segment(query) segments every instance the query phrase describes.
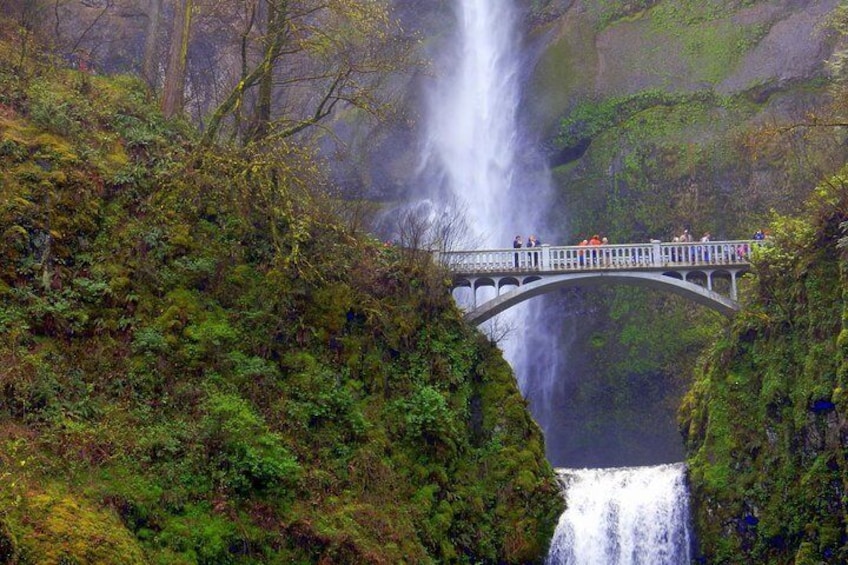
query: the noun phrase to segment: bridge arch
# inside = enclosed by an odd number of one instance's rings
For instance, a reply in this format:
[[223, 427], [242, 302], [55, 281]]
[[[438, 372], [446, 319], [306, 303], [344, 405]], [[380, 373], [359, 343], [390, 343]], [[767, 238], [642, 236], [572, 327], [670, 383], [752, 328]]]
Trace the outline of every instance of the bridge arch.
[[[629, 271], [625, 272], [607, 271], [584, 272], [550, 275], [543, 278], [533, 277], [509, 292], [502, 294], [467, 312], [464, 318], [477, 326], [513, 306], [534, 297], [562, 288], [581, 286], [594, 286], [598, 284], [621, 284], [669, 291], [717, 311], [726, 316], [730, 316], [739, 310], [740, 306], [737, 302], [714, 291], [711, 287], [713, 276], [726, 273], [735, 283], [735, 273], [723, 270], [713, 273], [694, 271], [683, 274], [673, 271], [666, 273]], [[686, 280], [696, 273], [703, 275], [709, 283], [710, 287], [702, 286]], [[481, 286], [487, 286], [479, 281], [469, 281], [464, 286], [470, 287], [473, 292]], [[493, 280], [491, 286], [499, 288], [504, 285]]]

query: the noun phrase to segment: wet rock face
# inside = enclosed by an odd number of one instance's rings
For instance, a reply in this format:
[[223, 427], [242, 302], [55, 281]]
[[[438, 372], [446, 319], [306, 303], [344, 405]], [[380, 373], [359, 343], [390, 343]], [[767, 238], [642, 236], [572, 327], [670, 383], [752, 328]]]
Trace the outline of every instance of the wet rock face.
[[753, 85], [764, 84], [787, 84], [800, 78], [813, 78], [824, 73], [823, 63], [832, 53], [834, 41], [833, 33], [827, 30], [826, 21], [838, 4], [838, 0], [820, 0], [811, 2], [790, 2], [771, 4], [758, 4], [746, 10], [742, 10], [732, 18], [735, 24], [746, 26], [760, 26], [768, 31], [745, 55], [735, 69], [717, 88], [719, 92], [729, 93], [747, 90]]
[[[695, 10], [669, 1], [644, 1], [609, 3], [612, 7], [605, 11], [594, 4], [580, 1], [570, 3], [553, 23], [544, 22], [546, 50], [541, 59], [535, 82], [549, 89], [563, 89], [558, 98], [560, 107], [533, 109], [553, 118], [567, 109], [571, 97], [589, 94], [598, 97], [620, 95], [657, 87], [672, 92], [712, 89], [724, 95], [745, 91], [763, 84], [788, 85], [801, 78], [808, 79], [824, 74], [824, 63], [833, 51], [834, 39], [826, 24], [829, 16], [838, 5], [838, 0], [816, 0], [801, 2], [792, 0], [757, 2], [750, 6], [736, 6], [732, 2], [718, 3], [713, 11]], [[550, 69], [554, 66], [565, 70], [560, 80]], [[542, 101], [549, 93], [541, 92]]]
[[846, 445], [843, 440], [845, 433], [845, 418], [840, 416], [836, 410], [835, 404], [828, 400], [817, 400], [812, 402], [808, 413], [807, 422], [803, 429], [798, 432], [798, 448], [804, 460], [811, 461], [823, 454], [837, 450]]

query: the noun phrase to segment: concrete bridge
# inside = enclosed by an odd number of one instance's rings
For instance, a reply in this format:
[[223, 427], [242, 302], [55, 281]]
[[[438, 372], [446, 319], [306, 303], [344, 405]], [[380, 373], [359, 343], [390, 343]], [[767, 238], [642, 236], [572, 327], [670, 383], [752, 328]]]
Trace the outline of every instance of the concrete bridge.
[[[750, 240], [678, 243], [611, 244], [592, 246], [543, 246], [532, 248], [438, 252], [436, 259], [452, 272], [453, 290], [464, 287], [471, 289], [472, 303], [464, 317], [473, 324], [480, 324], [524, 300], [561, 288], [577, 286], [585, 287], [608, 283], [621, 283], [670, 291], [730, 316], [740, 308], [737, 300], [737, 278], [749, 269], [752, 249], [763, 242]], [[484, 287], [494, 287], [495, 297], [478, 304], [477, 290]]]

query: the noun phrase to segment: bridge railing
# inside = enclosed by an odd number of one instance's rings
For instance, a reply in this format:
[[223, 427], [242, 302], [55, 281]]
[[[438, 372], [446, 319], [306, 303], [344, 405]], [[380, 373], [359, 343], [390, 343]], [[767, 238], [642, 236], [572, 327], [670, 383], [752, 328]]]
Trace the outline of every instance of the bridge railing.
[[762, 241], [746, 240], [731, 241], [672, 243], [609, 244], [592, 246], [555, 246], [543, 245], [537, 248], [476, 250], [440, 252], [437, 258], [453, 272], [460, 274], [485, 273], [510, 273], [645, 269], [678, 268], [689, 266], [744, 266], [749, 264], [752, 249]]

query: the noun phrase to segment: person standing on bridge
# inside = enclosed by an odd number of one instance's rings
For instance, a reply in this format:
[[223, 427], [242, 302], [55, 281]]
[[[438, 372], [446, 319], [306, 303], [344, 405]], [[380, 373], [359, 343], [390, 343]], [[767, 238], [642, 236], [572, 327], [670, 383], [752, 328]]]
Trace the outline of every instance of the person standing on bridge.
[[[594, 247], [602, 245], [602, 241], [598, 234], [592, 236], [587, 244]], [[591, 264], [596, 265], [598, 261], [598, 250], [594, 249], [591, 252]]]
[[[536, 236], [532, 234], [527, 239], [526, 247], [531, 248], [537, 248], [540, 244]], [[538, 251], [534, 252], [529, 253], [531, 254], [533, 261], [533, 266], [538, 268], [539, 259], [539, 255]]]
[[[699, 255], [700, 255], [699, 259], [708, 262], [709, 260], [709, 249], [707, 245], [702, 246], [698, 246]], [[709, 231], [706, 231], [700, 239], [700, 243], [709, 243], [712, 239]]]
[[[670, 248], [670, 260], [675, 263], [678, 259], [678, 247], [675, 245]], [[673, 244], [676, 244], [680, 242], [680, 236], [673, 236], [672, 241]]]
[[[681, 251], [681, 255], [680, 259], [684, 260], [688, 259], [689, 263], [694, 261], [694, 246], [685, 246]], [[689, 243], [693, 241], [693, 237], [688, 229], [684, 229], [680, 237], [680, 243]]]
[[[584, 250], [579, 250], [578, 253], [579, 260], [579, 264], [581, 267], [584, 266]], [[589, 243], [587, 239], [582, 239], [578, 244], [578, 246], [583, 247], [588, 246]]]
[[[521, 235], [516, 235], [513, 242], [513, 248], [518, 249], [522, 248], [523, 244], [523, 240]], [[519, 254], [517, 251], [514, 255], [514, 264], [515, 268], [519, 268]]]

